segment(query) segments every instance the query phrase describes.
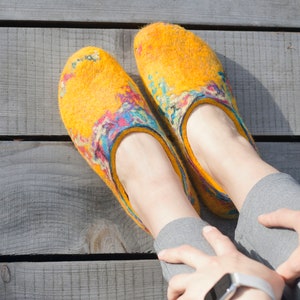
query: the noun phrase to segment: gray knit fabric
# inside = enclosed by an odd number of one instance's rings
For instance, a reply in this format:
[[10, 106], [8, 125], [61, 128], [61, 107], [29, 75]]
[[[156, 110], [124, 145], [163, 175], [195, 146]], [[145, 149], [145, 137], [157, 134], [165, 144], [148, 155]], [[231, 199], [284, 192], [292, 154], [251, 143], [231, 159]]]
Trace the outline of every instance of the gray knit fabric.
[[[275, 173], [267, 176], [258, 182], [250, 191], [241, 210], [235, 234], [235, 238], [238, 248], [249, 256], [262, 262], [268, 266], [274, 269], [289, 257], [292, 252], [298, 245], [298, 235], [295, 231], [286, 229], [269, 229], [259, 224], [257, 219], [260, 214], [271, 212], [283, 207], [296, 210], [300, 210], [300, 185], [290, 176], [283, 173]], [[214, 254], [213, 250], [203, 237], [202, 232], [203, 227], [209, 224], [200, 219], [194, 218], [183, 218], [167, 224], [161, 231], [154, 242], [154, 248], [158, 252], [164, 249], [176, 247], [184, 244], [188, 244], [203, 251], [208, 254]], [[181, 264], [170, 264], [161, 262], [164, 277], [168, 282], [174, 275], [182, 273], [193, 272], [191, 267]], [[285, 295], [289, 295], [284, 299], [300, 299], [300, 283], [291, 291], [287, 289]]]

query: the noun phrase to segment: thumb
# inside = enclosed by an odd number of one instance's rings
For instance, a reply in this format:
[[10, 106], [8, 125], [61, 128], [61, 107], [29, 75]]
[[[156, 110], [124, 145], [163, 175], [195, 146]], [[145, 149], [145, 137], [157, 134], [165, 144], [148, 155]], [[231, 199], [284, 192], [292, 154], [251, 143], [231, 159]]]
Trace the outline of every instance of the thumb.
[[259, 222], [263, 225], [267, 227], [277, 227], [288, 228], [292, 229], [297, 230], [298, 225], [300, 218], [299, 219], [300, 215], [299, 211], [296, 211], [285, 208], [280, 209], [273, 212], [261, 215], [258, 218]]
[[300, 248], [297, 248], [291, 255], [288, 259], [288, 260], [281, 264], [276, 270], [276, 272], [282, 276], [286, 282], [286, 283], [291, 285], [300, 275], [300, 259], [299, 261], [300, 253]]

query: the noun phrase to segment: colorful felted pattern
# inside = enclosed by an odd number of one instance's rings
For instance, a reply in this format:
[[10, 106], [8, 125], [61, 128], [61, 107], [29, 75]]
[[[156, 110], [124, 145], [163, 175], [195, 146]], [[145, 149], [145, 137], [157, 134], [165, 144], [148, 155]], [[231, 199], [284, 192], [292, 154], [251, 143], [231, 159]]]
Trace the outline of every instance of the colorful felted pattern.
[[89, 47], [80, 50], [70, 57], [61, 75], [58, 94], [60, 113], [65, 126], [76, 147], [91, 167], [102, 179], [112, 191], [130, 217], [142, 228], [147, 231], [142, 222], [133, 210], [127, 195], [116, 174], [115, 157], [118, 146], [123, 138], [128, 134], [134, 132], [144, 132], [150, 134], [158, 140], [166, 152], [176, 172], [181, 179], [184, 189], [195, 209], [199, 212], [199, 204], [195, 199], [195, 193], [189, 182], [183, 165], [150, 110], [146, 102], [135, 84], [118, 63], [107, 53], [99, 48]]
[[135, 38], [134, 44], [135, 56], [139, 71], [153, 105], [160, 113], [185, 156], [192, 166], [193, 180], [199, 195], [211, 211], [220, 216], [227, 218], [233, 218], [237, 216], [237, 211], [229, 198], [220, 186], [205, 171], [198, 162], [187, 140], [186, 125], [189, 116], [196, 106], [207, 103], [217, 106], [223, 110], [232, 119], [240, 134], [250, 141], [255, 148], [254, 143], [250, 134], [241, 118], [227, 78], [220, 62], [215, 54], [207, 44], [193, 33], [176, 25], [160, 23], [156, 23], [147, 26], [140, 31]]

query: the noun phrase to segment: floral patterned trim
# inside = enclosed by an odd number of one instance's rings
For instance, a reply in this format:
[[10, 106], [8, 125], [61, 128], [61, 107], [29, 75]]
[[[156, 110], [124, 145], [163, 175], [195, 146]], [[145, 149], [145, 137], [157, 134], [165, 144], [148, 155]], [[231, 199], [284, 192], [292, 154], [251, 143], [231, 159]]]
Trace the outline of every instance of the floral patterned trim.
[[198, 90], [192, 90], [184, 92], [180, 96], [172, 94], [172, 88], [169, 87], [163, 78], [156, 85], [151, 74], [148, 76], [149, 82], [149, 88], [153, 97], [156, 99], [159, 110], [163, 116], [167, 118], [173, 128], [178, 136], [182, 136], [182, 126], [183, 120], [189, 108], [195, 103], [207, 98], [212, 99], [229, 109], [233, 113], [246, 134], [248, 137], [250, 135], [242, 120], [235, 110], [232, 104], [233, 95], [227, 78], [225, 72], [219, 72], [218, 75], [220, 76], [222, 84], [219, 86], [213, 81], [206, 86]]
[[[219, 72], [218, 75], [221, 80], [221, 84], [219, 85], [212, 81], [207, 86], [199, 88], [199, 90], [192, 90], [183, 92], [181, 95], [176, 95], [172, 93], [172, 87], [168, 86], [164, 78], [161, 78], [159, 82], [155, 82], [152, 75], [148, 75], [149, 84], [148, 86], [161, 114], [167, 119], [175, 132], [177, 136], [183, 139], [183, 124], [184, 118], [190, 107], [194, 104], [202, 101], [208, 98], [213, 100], [234, 114], [235, 117], [251, 144], [256, 148], [250, 133], [244, 124], [241, 118], [232, 103], [233, 99], [232, 91], [227, 77], [224, 72]], [[206, 192], [220, 199], [222, 199], [223, 203], [227, 203], [231, 202], [230, 198], [222, 192], [214, 188], [202, 177], [200, 177], [203, 187], [205, 187]], [[236, 215], [237, 210], [233, 209], [228, 212], [229, 215]], [[190, 160], [191, 164], [194, 165], [193, 161]]]
[[135, 91], [133, 86], [130, 84], [124, 87], [124, 92], [116, 95], [116, 97], [120, 103], [120, 107], [117, 111], [113, 112], [109, 110], [96, 121], [93, 127], [93, 133], [90, 139], [84, 138], [79, 135], [71, 136], [77, 146], [90, 163], [99, 165], [108, 179], [112, 180], [111, 167], [110, 165], [111, 157], [110, 158], [112, 148], [117, 137], [126, 129], [134, 127], [143, 127], [150, 128], [159, 133], [161, 132], [156, 120], [155, 120], [147, 106], [141, 108], [141, 104], [144, 100], [141, 99], [141, 95]]
[[[124, 93], [116, 95], [121, 104], [119, 109], [114, 112], [108, 111], [99, 119], [95, 123], [93, 127], [93, 133], [90, 139], [83, 137], [78, 134], [74, 134], [70, 132], [72, 139], [80, 152], [87, 160], [92, 165], [99, 165], [105, 174], [105, 176], [115, 184], [112, 173], [111, 158], [111, 151], [118, 136], [124, 131], [130, 128], [139, 127], [149, 129], [163, 138], [165, 136], [147, 105], [142, 106], [144, 101], [139, 93], [135, 91], [134, 87], [130, 84], [124, 88]], [[177, 161], [180, 171], [184, 188], [191, 203], [194, 204], [195, 200], [192, 196], [191, 187], [185, 172], [179, 161]], [[132, 210], [127, 205], [127, 208], [131, 215], [137, 220], [142, 223]], [[176, 157], [176, 154], [172, 152], [171, 144], [166, 140], [165, 141], [171, 152], [172, 156]]]

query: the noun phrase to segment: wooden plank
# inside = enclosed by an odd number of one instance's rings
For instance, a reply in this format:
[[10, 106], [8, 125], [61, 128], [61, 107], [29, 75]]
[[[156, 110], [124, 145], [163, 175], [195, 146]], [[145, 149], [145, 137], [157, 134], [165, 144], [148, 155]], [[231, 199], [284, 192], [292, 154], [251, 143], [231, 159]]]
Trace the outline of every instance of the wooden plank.
[[137, 227], [126, 214], [98, 176], [92, 171], [70, 143], [1, 142], [0, 151], [0, 184], [1, 190], [0, 201], [1, 205], [0, 216], [0, 254], [57, 253], [93, 253], [104, 252], [108, 253], [137, 252], [149, 252], [152, 248], [152, 238]]
[[158, 260], [137, 261], [104, 261], [70, 262], [54, 262], [32, 263], [28, 262], [16, 263], [4, 263], [0, 264], [2, 278], [0, 278], [0, 298], [4, 300], [28, 299], [33, 300], [45, 299], [50, 300], [99, 300], [117, 300], [121, 299], [136, 300], [161, 300], [165, 299], [166, 291], [167, 286], [162, 277]]
[[[88, 166], [70, 143], [44, 142], [0, 142], [0, 153], [0, 254], [5, 255], [38, 253], [43, 254], [53, 254], [60, 253], [71, 254], [90, 253], [153, 252], [152, 238], [137, 227], [125, 213], [106, 187]], [[259, 143], [259, 147], [264, 158], [282, 171], [289, 173], [300, 182], [300, 143]], [[203, 207], [202, 216], [211, 223], [220, 228], [227, 234], [232, 237], [235, 223], [218, 219]]]
[[245, 0], [234, 2], [227, 0], [222, 1], [214, 0], [204, 0], [200, 1], [186, 0], [168, 0], [162, 1], [158, 0], [148, 1], [144, 0], [120, 1], [101, 0], [73, 1], [69, 0], [63, 1], [51, 1], [33, 0], [25, 2], [21, 0], [8, 1], [0, 0], [0, 20], [59, 21], [84, 22], [117, 23], [148, 23], [156, 21], [176, 22], [181, 24], [243, 26], [297, 27], [300, 27], [300, 2], [297, 0], [286, 1], [258, 0], [249, 1]]
[[[60, 119], [57, 104], [57, 86], [60, 73], [68, 57], [79, 48], [89, 45], [99, 46], [112, 53], [137, 82], [141, 82], [138, 76], [132, 49], [132, 41], [136, 30], [98, 29], [67, 29], [45, 28], [0, 28], [0, 88], [1, 92], [0, 99], [1, 110], [0, 115], [0, 135], [65, 135], [66, 132]], [[215, 50], [223, 63], [228, 74], [242, 114], [246, 123], [254, 135], [300, 135], [300, 87], [298, 83], [300, 76], [300, 33], [240, 32], [214, 31], [195, 31], [198, 35], [203, 37]]]
[[292, 176], [300, 183], [300, 143], [275, 143], [257, 143], [261, 157], [267, 162], [282, 172], [288, 173]]

